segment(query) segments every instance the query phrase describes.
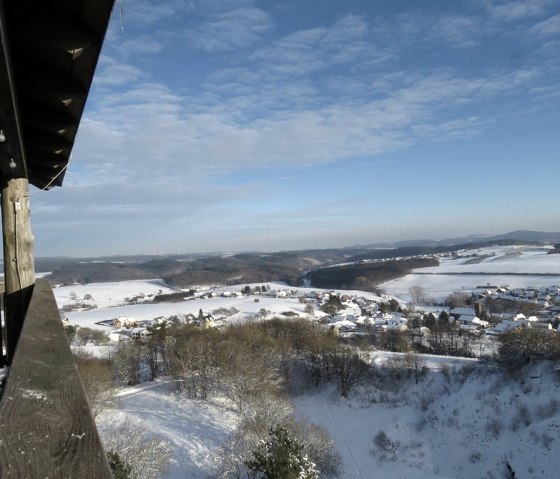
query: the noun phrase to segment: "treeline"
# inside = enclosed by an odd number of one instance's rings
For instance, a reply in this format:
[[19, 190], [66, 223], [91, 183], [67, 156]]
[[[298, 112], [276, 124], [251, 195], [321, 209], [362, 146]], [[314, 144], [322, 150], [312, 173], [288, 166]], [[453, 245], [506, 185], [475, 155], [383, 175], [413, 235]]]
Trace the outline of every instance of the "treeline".
[[303, 272], [321, 265], [341, 262], [349, 254], [357, 254], [359, 250], [316, 250], [272, 253], [268, 254], [246, 253], [228, 256], [217, 255], [171, 256], [152, 258], [142, 261], [140, 257], [121, 262], [115, 261], [97, 261], [63, 258], [59, 259], [53, 258], [37, 260], [38, 271], [51, 271], [48, 280], [53, 284], [84, 284], [94, 282], [119, 281], [154, 278], [163, 278], [169, 285], [181, 288], [188, 288], [194, 285], [234, 284], [243, 283], [257, 283], [275, 281], [282, 281], [295, 287]]
[[214, 394], [225, 395], [242, 411], [246, 404], [263, 394], [295, 391], [318, 386], [324, 383], [335, 382], [342, 397], [346, 397], [355, 383], [364, 377], [367, 368], [358, 350], [340, 342], [337, 336], [306, 320], [274, 318], [267, 321], [238, 324], [222, 329], [213, 328], [205, 329], [190, 325], [180, 325], [154, 330], [146, 340], [119, 343], [113, 358], [115, 378], [121, 383], [133, 385], [162, 376], [171, 378], [175, 390], [184, 393], [190, 398], [206, 399]]
[[311, 281], [312, 286], [320, 288], [333, 289], [352, 289], [369, 290], [373, 291], [378, 284], [409, 274], [412, 269], [438, 265], [438, 261], [434, 258], [428, 258], [426, 259], [410, 259], [396, 260], [373, 263], [361, 263], [323, 268], [312, 271], [306, 274], [304, 278]]

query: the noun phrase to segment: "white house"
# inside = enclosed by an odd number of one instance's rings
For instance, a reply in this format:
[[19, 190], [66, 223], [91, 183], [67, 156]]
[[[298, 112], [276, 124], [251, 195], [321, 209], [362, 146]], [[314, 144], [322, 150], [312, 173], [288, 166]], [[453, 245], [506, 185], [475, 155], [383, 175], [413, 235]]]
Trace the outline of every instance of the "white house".
[[134, 318], [130, 318], [125, 316], [120, 316], [112, 320], [113, 324], [113, 327], [118, 328], [126, 327], [127, 328], [132, 328], [137, 327], [137, 322]]
[[108, 338], [110, 341], [119, 342], [130, 340], [129, 336], [124, 333], [120, 331], [114, 331], [109, 333]]
[[499, 335], [507, 333], [521, 327], [525, 326], [531, 323], [528, 323], [524, 320], [517, 320], [507, 319], [509, 320], [504, 320], [497, 324], [492, 329], [487, 331], [487, 334], [492, 335]]
[[137, 340], [143, 339], [147, 339], [151, 334], [151, 332], [144, 328], [135, 328], [131, 331], [130, 336], [131, 338]]
[[[466, 326], [476, 328], [484, 328], [490, 325], [489, 323], [475, 316], [467, 315], [461, 315], [458, 320], [460, 328]], [[461, 328], [464, 329], [466, 328]]]

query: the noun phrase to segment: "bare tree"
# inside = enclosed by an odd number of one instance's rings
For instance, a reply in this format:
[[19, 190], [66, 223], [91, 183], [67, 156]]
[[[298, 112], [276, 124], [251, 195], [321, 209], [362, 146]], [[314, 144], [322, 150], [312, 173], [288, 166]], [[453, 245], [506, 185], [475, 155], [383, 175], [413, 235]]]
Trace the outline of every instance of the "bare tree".
[[352, 387], [366, 375], [368, 367], [356, 349], [344, 346], [340, 346], [330, 352], [327, 359], [329, 363], [340, 394], [344, 397], [348, 397]]
[[535, 359], [555, 357], [557, 353], [558, 342], [554, 336], [531, 328], [517, 328], [517, 329], [500, 337], [501, 344], [498, 350], [498, 360], [507, 367], [512, 369], [521, 367], [529, 363]]
[[414, 303], [419, 304], [424, 304], [426, 301], [426, 292], [425, 288], [420, 285], [414, 285], [409, 288], [409, 292], [411, 296]]
[[222, 348], [220, 362], [220, 385], [223, 392], [236, 406], [241, 413], [250, 398], [260, 397], [265, 394], [278, 391], [280, 384], [280, 378], [278, 374], [271, 366], [264, 357], [252, 350], [250, 346], [237, 341], [228, 341], [227, 347]]
[[216, 386], [219, 375], [216, 364], [219, 339], [219, 333], [213, 330], [196, 330], [192, 328], [185, 328], [176, 338], [169, 355], [169, 370], [177, 390], [185, 393], [191, 398], [199, 397], [205, 400]]
[[75, 359], [79, 372], [82, 384], [86, 393], [89, 405], [93, 415], [95, 417], [112, 403], [114, 396], [113, 376], [112, 371], [111, 362], [106, 359], [97, 358], [81, 350], [78, 349], [74, 351]]
[[420, 355], [415, 353], [406, 353], [404, 356], [404, 362], [405, 366], [409, 372], [409, 376], [412, 372], [414, 375], [416, 385], [419, 378], [422, 374], [426, 365], [424, 358]]
[[123, 383], [129, 385], [136, 385], [140, 383], [142, 378], [141, 373], [142, 364], [144, 359], [143, 356], [142, 345], [135, 341], [130, 341], [123, 343], [119, 343], [114, 358], [114, 367], [116, 378]]

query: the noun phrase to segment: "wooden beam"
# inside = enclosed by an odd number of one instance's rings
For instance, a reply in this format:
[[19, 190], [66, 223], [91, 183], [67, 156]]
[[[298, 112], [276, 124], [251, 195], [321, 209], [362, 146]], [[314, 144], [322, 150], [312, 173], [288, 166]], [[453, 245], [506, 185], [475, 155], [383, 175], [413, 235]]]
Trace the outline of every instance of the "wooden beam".
[[45, 108], [41, 110], [24, 111], [26, 122], [34, 127], [44, 130], [48, 132], [61, 134], [70, 128], [76, 127], [76, 119], [71, 116], [60, 111]]
[[78, 23], [79, 19], [75, 19], [66, 20], [63, 15], [57, 12], [55, 6], [53, 9], [53, 2], [29, 2], [24, 4], [22, 8], [8, 7], [15, 13], [10, 18], [21, 24], [25, 24], [27, 31], [25, 38], [22, 38], [22, 42], [29, 45], [38, 44], [42, 44], [47, 40], [49, 46], [57, 48], [67, 52], [73, 55], [76, 50], [85, 49], [95, 45], [100, 45], [102, 39], [92, 33], [83, 25]]
[[69, 81], [68, 77], [62, 76], [59, 78], [49, 73], [44, 70], [40, 70], [32, 76], [28, 76], [17, 84], [18, 94], [22, 94], [31, 98], [43, 100], [45, 95], [60, 102], [64, 102], [68, 100], [84, 99], [87, 94], [86, 90], [80, 85], [74, 82]]
[[4, 143], [0, 144], [0, 180], [4, 183], [7, 179], [16, 177], [23, 178], [27, 177], [26, 170], [25, 157], [24, 153], [19, 116], [15, 95], [15, 81], [13, 75], [10, 56], [9, 44], [4, 7], [4, 1], [0, 1], [0, 128], [4, 132], [6, 139]]
[[10, 180], [2, 189], [1, 198], [4, 262], [5, 300], [5, 316], [7, 336], [6, 335], [8, 361], [10, 362], [13, 357], [23, 324], [35, 282], [33, 243], [33, 236], [31, 232], [28, 184], [28, 179], [23, 178]]
[[66, 158], [70, 155], [70, 151], [72, 151], [72, 142], [67, 139], [64, 135], [60, 135], [57, 133], [53, 133], [33, 127], [29, 125], [25, 125], [24, 130], [28, 145], [25, 150], [26, 156], [34, 156], [33, 149], [37, 153], [44, 151], [48, 151], [57, 154], [65, 153]]
[[51, 287], [46, 280], [39, 280], [35, 287], [22, 333], [0, 403], [0, 479], [82, 478], [93, 479], [112, 479], [112, 475], [79, 377], [77, 367], [70, 349]]

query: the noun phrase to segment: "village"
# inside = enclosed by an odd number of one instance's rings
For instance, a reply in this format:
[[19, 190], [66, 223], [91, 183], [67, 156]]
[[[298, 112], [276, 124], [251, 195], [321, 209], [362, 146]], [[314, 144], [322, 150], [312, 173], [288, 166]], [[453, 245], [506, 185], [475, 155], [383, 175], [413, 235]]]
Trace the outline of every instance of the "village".
[[[118, 316], [98, 322], [110, 341], [146, 340], [155, 330], [174, 325], [189, 324], [203, 329], [221, 327], [232, 321], [262, 320], [278, 317], [311, 320], [334, 334], [349, 337], [369, 334], [398, 333], [407, 336], [417, 343], [430, 336], [435, 328], [443, 328], [461, 335], [477, 337], [484, 336], [488, 341], [517, 328], [530, 328], [551, 334], [560, 333], [560, 286], [513, 288], [489, 285], [476, 287], [468, 295], [462, 290], [460, 294], [464, 305], [454, 307], [425, 305], [401, 301], [386, 295], [305, 288], [297, 289], [274, 284], [224, 288], [202, 288], [190, 291], [188, 295], [178, 300], [175, 294], [174, 303], [190, 303], [185, 313], [161, 314], [149, 319], [139, 319], [129, 316]], [[300, 304], [300, 311], [287, 310], [280, 313], [274, 313], [264, 307], [254, 308], [250, 311], [240, 311], [248, 299], [257, 305], [265, 300]], [[126, 298], [130, 304], [151, 304], [158, 295], [152, 294]], [[239, 301], [238, 307], [208, 309], [212, 300], [220, 298], [230, 300], [232, 305]], [[76, 302], [84, 307], [84, 301], [95, 301], [89, 294]], [[192, 302], [201, 307], [193, 312]]]

